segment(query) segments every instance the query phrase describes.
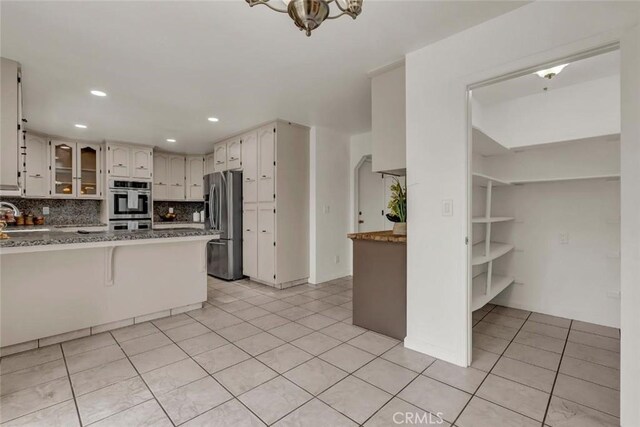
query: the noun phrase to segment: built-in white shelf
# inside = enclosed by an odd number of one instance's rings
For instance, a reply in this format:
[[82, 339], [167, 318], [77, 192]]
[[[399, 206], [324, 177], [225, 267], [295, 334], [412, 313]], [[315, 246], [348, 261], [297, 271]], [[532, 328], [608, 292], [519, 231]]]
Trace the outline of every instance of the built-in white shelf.
[[473, 180], [473, 184], [481, 186], [487, 186], [490, 181], [493, 186], [503, 186], [510, 185], [510, 182], [480, 173], [476, 172], [472, 172]]
[[511, 181], [511, 184], [516, 185], [540, 183], [566, 182], [567, 181], [592, 180], [597, 180], [601, 179], [612, 180], [620, 179], [620, 174], [609, 174], [605, 175], [590, 175], [586, 176], [564, 177], [556, 177], [535, 179], [523, 180], [515, 180]]
[[512, 217], [473, 217], [472, 219], [472, 223], [477, 224], [496, 223], [503, 222], [512, 221], [515, 219]]
[[486, 249], [486, 245], [484, 241], [479, 243], [474, 244], [472, 248], [472, 265], [480, 265], [494, 260], [504, 255], [514, 249], [514, 245], [509, 244], [505, 243], [494, 242], [490, 242], [489, 252], [485, 253]]
[[473, 278], [472, 285], [472, 311], [478, 310], [493, 299], [515, 281], [514, 277], [496, 274], [492, 274], [490, 289], [487, 288], [487, 272], [482, 273]]

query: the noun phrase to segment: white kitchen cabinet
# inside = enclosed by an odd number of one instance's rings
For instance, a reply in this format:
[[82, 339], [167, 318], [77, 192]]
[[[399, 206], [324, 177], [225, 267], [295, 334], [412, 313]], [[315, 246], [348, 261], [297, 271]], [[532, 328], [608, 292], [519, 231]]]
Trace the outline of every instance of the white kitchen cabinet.
[[102, 165], [101, 158], [102, 147], [98, 144], [77, 143], [77, 161], [76, 174], [77, 198], [96, 198], [102, 196], [102, 173], [101, 169]]
[[240, 169], [242, 166], [242, 152], [241, 148], [243, 143], [242, 139], [238, 137], [230, 140], [227, 143], [227, 170]]
[[169, 171], [169, 183], [168, 196], [169, 200], [184, 200], [186, 195], [185, 190], [185, 156], [172, 155], [168, 157]]
[[140, 180], [144, 181], [152, 179], [153, 173], [153, 149], [150, 147], [139, 145], [117, 143], [107, 142], [107, 159], [106, 163], [107, 174], [109, 178]]
[[25, 197], [48, 197], [50, 189], [49, 180], [50, 175], [49, 170], [49, 142], [47, 137], [30, 133], [24, 135], [25, 148], [24, 167], [25, 182], [23, 193]]
[[286, 288], [307, 281], [309, 273], [308, 231], [309, 169], [309, 128], [281, 121], [245, 133], [242, 137], [243, 201], [243, 272], [252, 279], [279, 288]]
[[272, 202], [275, 198], [274, 172], [275, 168], [275, 128], [272, 124], [259, 129], [257, 133], [258, 159], [258, 198], [259, 202]]
[[0, 118], [0, 167], [0, 194], [10, 196], [19, 196], [21, 192], [19, 178], [19, 142], [21, 138], [21, 86], [19, 78], [20, 66], [17, 62], [1, 57], [0, 84], [1, 100], [0, 111], [2, 111]]
[[274, 228], [275, 230], [275, 215], [273, 206], [268, 205], [258, 207], [258, 258], [257, 262], [258, 266], [258, 271], [257, 276], [260, 280], [268, 282], [274, 282], [276, 278], [275, 269], [275, 253], [276, 249]]
[[215, 158], [214, 171], [219, 172], [227, 170], [227, 145], [226, 141], [225, 141], [214, 144], [214, 160]]
[[130, 154], [131, 150], [129, 146], [117, 144], [109, 144], [107, 148], [108, 149], [107, 164], [108, 173], [111, 177], [128, 178], [131, 176], [130, 171]]
[[210, 174], [215, 172], [215, 157], [214, 153], [211, 153], [205, 156], [205, 175]]
[[401, 66], [374, 76], [371, 80], [372, 110], [372, 171], [377, 172], [387, 172], [397, 175], [406, 175], [406, 106], [405, 67]]
[[82, 198], [97, 199], [102, 198], [102, 177], [101, 162], [102, 148], [100, 144], [89, 144], [55, 140], [50, 140], [51, 150], [51, 181], [50, 196], [58, 198]]
[[164, 200], [168, 199], [169, 177], [169, 167], [168, 156], [163, 153], [155, 153], [153, 161], [153, 168], [154, 172], [153, 181], [153, 200]]
[[243, 177], [243, 201], [246, 203], [254, 203], [258, 201], [258, 183], [257, 179], [258, 171], [258, 160], [257, 137], [257, 131], [252, 131], [242, 136], [242, 147]]
[[190, 156], [186, 158], [186, 196], [187, 200], [195, 200], [199, 201], [203, 200], [203, 186], [204, 164], [204, 158], [201, 156]]
[[243, 255], [243, 274], [252, 277], [258, 277], [258, 267], [257, 263], [258, 259], [258, 218], [257, 205], [253, 203], [251, 204], [245, 204], [243, 208]]
[[135, 147], [131, 149], [132, 165], [132, 178], [143, 179], [150, 179], [152, 172], [152, 149], [146, 148], [147, 147], [135, 148]]

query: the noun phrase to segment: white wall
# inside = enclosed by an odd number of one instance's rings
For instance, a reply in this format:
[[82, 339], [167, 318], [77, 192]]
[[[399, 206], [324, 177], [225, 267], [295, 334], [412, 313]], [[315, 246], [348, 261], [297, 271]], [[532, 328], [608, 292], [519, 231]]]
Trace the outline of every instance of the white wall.
[[[349, 210], [350, 174], [349, 170], [350, 152], [350, 137], [325, 127], [312, 127], [310, 138], [310, 238], [310, 283], [319, 283], [348, 275], [351, 271], [350, 242], [347, 237], [349, 230]], [[335, 263], [338, 256], [340, 261]]]
[[349, 151], [349, 180], [350, 178], [349, 187], [350, 190], [349, 195], [349, 228], [350, 232], [356, 232], [358, 228], [357, 226], [356, 203], [356, 191], [355, 187], [356, 183], [356, 169], [362, 158], [372, 154], [372, 136], [371, 132], [351, 136]]
[[[464, 242], [468, 232], [467, 85], [552, 61], [620, 40], [624, 31], [640, 22], [640, 4], [631, 2], [535, 2], [407, 55], [407, 164], [409, 236], [408, 242], [407, 331], [406, 346], [463, 366], [469, 363], [471, 326], [470, 322], [467, 261], [469, 249]], [[623, 302], [628, 308], [640, 306], [640, 292], [637, 288], [625, 295], [625, 282], [628, 288], [640, 281], [637, 258], [640, 235], [638, 192], [640, 177], [637, 165], [640, 160], [637, 95], [640, 88], [640, 53], [635, 32], [628, 49], [622, 48], [622, 74], [622, 94], [628, 93], [622, 103], [622, 176], [622, 233], [630, 233], [635, 242], [623, 240], [622, 250], [625, 254], [625, 241], [630, 252], [622, 258], [622, 284]], [[622, 424], [628, 426], [640, 425], [640, 378], [637, 376], [622, 383]], [[640, 359], [640, 333], [637, 320], [622, 316], [622, 328], [629, 326], [635, 333], [632, 344], [623, 345], [623, 359], [629, 364]], [[441, 217], [442, 199], [453, 199], [453, 216]], [[629, 196], [625, 199], [625, 171], [633, 181]], [[625, 151], [633, 158], [625, 161]], [[638, 373], [636, 368], [629, 368], [629, 373]], [[625, 221], [625, 204], [629, 204]], [[624, 303], [625, 297], [634, 299]], [[623, 364], [622, 378], [626, 375]]]
[[621, 190], [622, 207], [621, 212], [621, 292], [622, 296], [621, 307], [621, 392], [621, 413], [623, 426], [636, 426], [640, 424], [640, 362], [640, 318], [638, 311], [640, 304], [640, 166], [640, 85], [640, 26], [636, 26], [633, 30], [626, 33], [621, 44], [622, 61], [621, 86], [622, 124], [621, 169], [622, 173]]
[[[494, 262], [494, 271], [515, 277], [517, 283], [506, 289], [492, 302], [517, 308], [614, 327], [620, 327], [620, 300], [617, 293], [620, 289], [620, 181], [599, 179], [535, 184], [494, 188], [492, 200], [492, 213], [496, 216], [513, 216], [515, 221], [492, 226], [492, 240], [514, 244], [516, 250]], [[563, 245], [559, 236], [564, 233], [568, 233], [568, 242]]]
[[473, 123], [502, 145], [510, 148], [549, 143], [603, 135], [616, 134], [620, 132], [620, 75], [615, 75], [515, 99], [509, 101], [487, 105], [474, 103]]

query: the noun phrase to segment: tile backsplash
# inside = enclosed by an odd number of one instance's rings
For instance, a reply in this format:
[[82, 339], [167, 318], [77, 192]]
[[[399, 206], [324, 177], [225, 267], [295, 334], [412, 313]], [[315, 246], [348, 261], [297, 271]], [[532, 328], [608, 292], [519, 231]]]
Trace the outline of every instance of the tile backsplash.
[[45, 224], [49, 225], [100, 224], [100, 200], [59, 199], [44, 199], [10, 198], [6, 197], [0, 200], [12, 203], [18, 207], [23, 214], [32, 214], [35, 216], [43, 215], [42, 207], [49, 207], [49, 214], [45, 216]]
[[181, 222], [192, 221], [193, 212], [199, 212], [204, 210], [204, 202], [187, 202], [165, 201], [154, 201], [153, 214], [154, 222], [162, 222], [160, 215], [163, 214], [168, 213], [171, 206], [174, 210], [176, 214], [176, 220]]

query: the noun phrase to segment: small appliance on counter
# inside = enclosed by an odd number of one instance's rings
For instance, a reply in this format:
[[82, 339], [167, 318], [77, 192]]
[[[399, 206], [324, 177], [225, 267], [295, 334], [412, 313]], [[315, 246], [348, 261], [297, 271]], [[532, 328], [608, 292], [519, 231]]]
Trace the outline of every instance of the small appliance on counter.
[[217, 230], [221, 233], [219, 240], [209, 241], [207, 247], [207, 274], [227, 280], [236, 280], [243, 277], [242, 269], [242, 171], [225, 171], [206, 175], [204, 179], [205, 201], [205, 229]]

